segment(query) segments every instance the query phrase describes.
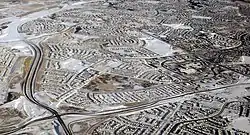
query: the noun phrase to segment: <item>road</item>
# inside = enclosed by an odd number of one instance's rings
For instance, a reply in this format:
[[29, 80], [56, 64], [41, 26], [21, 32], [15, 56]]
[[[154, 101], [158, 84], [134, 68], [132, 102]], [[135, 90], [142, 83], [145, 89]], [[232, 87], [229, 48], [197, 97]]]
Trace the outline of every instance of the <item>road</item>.
[[[107, 111], [95, 112], [77, 113], [71, 112], [73, 113], [67, 113], [59, 114], [54, 110], [56, 113], [58, 115], [54, 115], [36, 119], [28, 122], [21, 126], [9, 132], [2, 133], [0, 134], [7, 135], [13, 133], [33, 123], [40, 121], [51, 119], [56, 117], [72, 115], [84, 115], [90, 117], [98, 117], [109, 116], [113, 116], [119, 114], [123, 114], [138, 111], [151, 108], [157, 106], [163, 105], [166, 103], [163, 101], [167, 101], [171, 99], [174, 99], [188, 95], [192, 95], [192, 94], [210, 91], [214, 91], [220, 89], [237, 86], [244, 85], [249, 85], [249, 83], [243, 83], [239, 84], [236, 84], [229, 86], [219, 88], [208, 90], [195, 92], [189, 93], [182, 95], [174, 97], [169, 98], [161, 99], [157, 101], [152, 102], [138, 105], [138, 106], [129, 107], [121, 109], [116, 109]], [[211, 115], [207, 117], [198, 119], [193, 119], [196, 120], [200, 120], [210, 118], [220, 114], [228, 104], [229, 103], [225, 103], [221, 108], [220, 111], [213, 115]], [[188, 121], [183, 121], [179, 123], [174, 124], [177, 125], [184, 122], [190, 122]], [[34, 102], [32, 99], [30, 99], [33, 103], [37, 104], [35, 100]], [[41, 106], [46, 106], [44, 107], [48, 108], [47, 106], [43, 105]], [[52, 110], [53, 112], [53, 109], [49, 108]], [[28, 94], [27, 91], [26, 94]], [[173, 128], [172, 126], [171, 130]], [[64, 126], [66, 127], [65, 124]], [[28, 96], [27, 98], [29, 98]], [[234, 100], [233, 102], [235, 102]], [[193, 121], [192, 119], [191, 121]]]
[[29, 71], [26, 76], [22, 86], [23, 90], [23, 92], [26, 98], [31, 102], [47, 110], [53, 114], [57, 119], [58, 121], [61, 125], [66, 135], [71, 135], [71, 133], [66, 126], [64, 122], [61, 118], [57, 111], [49, 107], [48, 106], [41, 103], [36, 99], [35, 99], [33, 95], [36, 87], [36, 80], [37, 74], [41, 66], [43, 59], [43, 54], [42, 49], [38, 46], [30, 42], [26, 41], [25, 42], [30, 45], [30, 47], [32, 50], [34, 54], [34, 58], [32, 62], [31, 67]]

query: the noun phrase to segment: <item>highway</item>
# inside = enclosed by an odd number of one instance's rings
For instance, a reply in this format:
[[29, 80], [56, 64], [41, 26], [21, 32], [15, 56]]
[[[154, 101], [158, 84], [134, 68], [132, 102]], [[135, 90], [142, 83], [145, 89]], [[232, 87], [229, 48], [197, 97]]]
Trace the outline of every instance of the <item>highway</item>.
[[[189, 93], [182, 95], [181, 95], [174, 97], [167, 98], [152, 102], [138, 105], [138, 106], [129, 107], [121, 109], [115, 109], [107, 111], [94, 112], [78, 113], [73, 113], [75, 112], [69, 113], [65, 113], [59, 114], [54, 110], [50, 108], [45, 105], [41, 104], [38, 101], [38, 105], [44, 108], [44, 107], [52, 111], [54, 115], [41, 118], [30, 121], [19, 127], [9, 132], [2, 133], [4, 134], [2, 135], [7, 135], [11, 133], [13, 133], [31, 124], [36, 122], [54, 118], [56, 117], [60, 119], [61, 119], [60, 116], [75, 115], [84, 115], [90, 117], [99, 117], [110, 116], [114, 116], [118, 114], [123, 114], [138, 111], [151, 108], [157, 106], [163, 105], [166, 103], [163, 101], [169, 101], [167, 100], [174, 99], [180, 97], [197, 93], [205, 92], [210, 91], [214, 91], [220, 89], [237, 86], [242, 85], [249, 85], [249, 83], [242, 83], [240, 84], [236, 84], [224, 87], [207, 90]], [[194, 119], [196, 120], [200, 120], [205, 119], [216, 116], [222, 112], [227, 105], [231, 103], [230, 101], [229, 103], [225, 103], [221, 108], [220, 111], [214, 114], [204, 118]], [[29, 92], [25, 91], [24, 92], [28, 99], [35, 104], [37, 104], [36, 98], [35, 100], [32, 95], [30, 98]], [[177, 125], [183, 122], [190, 122], [188, 121], [183, 121], [179, 123], [175, 123], [174, 125]], [[68, 129], [67, 126], [66, 127], [64, 123], [64, 129]], [[68, 134], [72, 134], [69, 130]], [[27, 79], [26, 77], [25, 81]], [[172, 126], [171, 130], [173, 128]], [[232, 101], [235, 102], [237, 101]]]
[[48, 106], [41, 103], [36, 99], [35, 99], [33, 95], [36, 87], [36, 80], [37, 74], [41, 66], [43, 59], [43, 54], [42, 49], [38, 46], [28, 41], [25, 41], [30, 47], [34, 54], [34, 58], [32, 62], [31, 67], [25, 78], [25, 79], [22, 85], [23, 92], [26, 98], [31, 102], [47, 110], [53, 114], [55, 116], [62, 127], [66, 135], [71, 135], [71, 133], [66, 126], [64, 122], [61, 118], [57, 111], [49, 107]]

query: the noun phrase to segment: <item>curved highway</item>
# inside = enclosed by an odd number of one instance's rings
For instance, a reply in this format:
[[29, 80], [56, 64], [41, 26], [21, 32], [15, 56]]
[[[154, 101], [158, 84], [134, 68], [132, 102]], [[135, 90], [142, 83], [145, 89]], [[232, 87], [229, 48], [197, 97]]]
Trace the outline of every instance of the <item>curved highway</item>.
[[61, 125], [66, 135], [71, 135], [71, 133], [66, 126], [64, 122], [61, 118], [57, 111], [49, 107], [48, 106], [41, 103], [36, 99], [34, 98], [33, 94], [35, 89], [36, 81], [37, 74], [41, 66], [43, 58], [42, 55], [43, 55], [42, 51], [40, 47], [28, 41], [23, 41], [30, 45], [29, 46], [32, 50], [34, 54], [34, 58], [32, 62], [31, 67], [24, 80], [22, 88], [23, 88], [23, 92], [26, 98], [33, 103], [47, 110], [53, 114], [58, 120], [58, 121]]

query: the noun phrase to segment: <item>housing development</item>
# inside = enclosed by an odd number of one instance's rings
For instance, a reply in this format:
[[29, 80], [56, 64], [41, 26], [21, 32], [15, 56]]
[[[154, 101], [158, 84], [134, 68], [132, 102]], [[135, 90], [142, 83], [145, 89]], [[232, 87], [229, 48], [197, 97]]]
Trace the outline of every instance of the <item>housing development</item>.
[[250, 0], [244, 0], [48, 0], [0, 0], [0, 135], [139, 135], [250, 135]]

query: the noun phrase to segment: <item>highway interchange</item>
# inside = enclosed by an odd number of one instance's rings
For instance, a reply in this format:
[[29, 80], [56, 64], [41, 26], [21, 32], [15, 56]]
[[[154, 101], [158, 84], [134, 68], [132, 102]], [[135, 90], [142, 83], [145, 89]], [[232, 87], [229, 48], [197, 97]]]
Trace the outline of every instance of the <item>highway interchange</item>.
[[[0, 37], [0, 42], [6, 43], [11, 42], [22, 42], [28, 46], [31, 56], [21, 56], [31, 58], [31, 63], [27, 63], [28, 68], [21, 83], [21, 95], [38, 108], [44, 111], [43, 115], [28, 118], [24, 121], [15, 125], [15, 127], [0, 133], [4, 135], [37, 132], [47, 126], [51, 127], [43, 132], [66, 135], [111, 134], [126, 135], [158, 134], [175, 135], [198, 134], [215, 135], [227, 133], [233, 134], [239, 132], [247, 135], [248, 131], [243, 128], [238, 129], [234, 128], [234, 124], [243, 118], [249, 121], [250, 104], [249, 100], [250, 70], [248, 61], [249, 53], [249, 29], [247, 25], [249, 19], [242, 11], [243, 5], [239, 2], [225, 2], [220, 0], [200, 1], [156, 1], [152, 0], [135, 2], [118, 0], [110, 1], [87, 1], [59, 3], [59, 7], [51, 5], [52, 9], [32, 13], [20, 20], [16, 19], [11, 24], [16, 31], [5, 37]], [[225, 122], [224, 126], [213, 126], [221, 122]], [[241, 27], [240, 32], [230, 26]], [[153, 47], [155, 43], [160, 44], [162, 48]], [[238, 18], [246, 21], [235, 23]], [[7, 78], [13, 74], [6, 74], [3, 78]], [[55, 127], [43, 123], [51, 123]], [[31, 19], [24, 19], [29, 15]], [[33, 124], [37, 124], [38, 130]], [[43, 99], [44, 94], [47, 98]]]

